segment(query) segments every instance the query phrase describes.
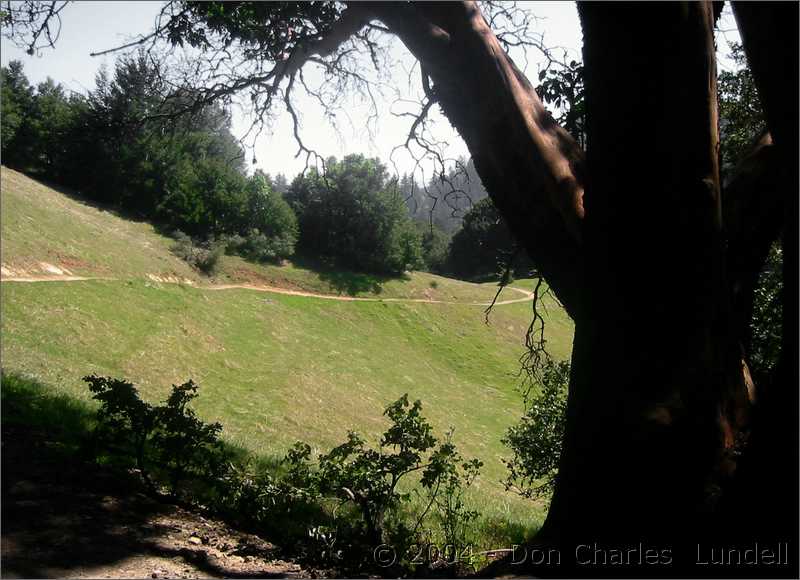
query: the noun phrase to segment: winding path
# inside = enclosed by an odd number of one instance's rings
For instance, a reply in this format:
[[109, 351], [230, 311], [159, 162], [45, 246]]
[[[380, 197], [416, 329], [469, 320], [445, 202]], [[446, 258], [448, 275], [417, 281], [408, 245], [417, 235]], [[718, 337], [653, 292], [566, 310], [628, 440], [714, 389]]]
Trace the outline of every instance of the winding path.
[[[176, 279], [166, 279], [153, 275], [149, 275], [150, 280], [162, 283], [178, 284], [183, 283], [199, 289], [215, 291], [233, 289], [242, 289], [286, 295], [307, 297], [328, 300], [342, 301], [415, 303], [438, 304], [460, 304], [476, 306], [489, 306], [491, 302], [472, 302], [450, 301], [421, 298], [384, 298], [362, 297], [323, 294], [263, 285], [238, 284], [197, 285]], [[106, 277], [87, 277], [68, 275], [28, 275], [7, 275], [5, 270], [0, 278], [0, 282], [70, 282], [94, 280], [118, 280], [118, 278]], [[507, 289], [523, 294], [524, 297], [515, 299], [496, 301], [495, 306], [526, 302], [533, 300], [533, 292], [507, 285]]]
[[[416, 298], [379, 298], [330, 295], [266, 286], [242, 284], [220, 284], [222, 285], [199, 286], [197, 287], [209, 290], [244, 289], [288, 295], [300, 296], [330, 300], [345, 301], [382, 302], [423, 303], [434, 304], [462, 304], [478, 306], [489, 306], [490, 302], [466, 302]], [[494, 302], [496, 306], [530, 301], [533, 297], [533, 292], [513, 287], [507, 286], [508, 289], [524, 294], [526, 296], [522, 298]]]

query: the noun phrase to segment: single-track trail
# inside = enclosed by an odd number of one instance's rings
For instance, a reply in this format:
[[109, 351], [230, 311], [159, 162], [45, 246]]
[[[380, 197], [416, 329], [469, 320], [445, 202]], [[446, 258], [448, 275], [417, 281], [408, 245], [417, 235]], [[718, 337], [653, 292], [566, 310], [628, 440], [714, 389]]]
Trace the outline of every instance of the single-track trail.
[[[329, 300], [346, 301], [381, 302], [420, 303], [437, 304], [462, 304], [478, 306], [488, 306], [491, 302], [472, 302], [450, 301], [422, 298], [380, 298], [334, 295], [329, 295], [262, 285], [238, 284], [219, 284], [221, 285], [199, 286], [201, 288], [211, 290], [244, 289], [288, 295], [307, 297]], [[524, 294], [526, 296], [521, 298], [495, 302], [495, 306], [529, 301], [533, 299], [533, 292], [508, 286], [508, 289]]]
[[[217, 291], [233, 289], [242, 289], [286, 295], [306, 297], [327, 300], [342, 301], [415, 303], [436, 304], [459, 304], [475, 306], [489, 306], [492, 302], [472, 302], [440, 300], [427, 298], [400, 298], [392, 297], [384, 298], [351, 296], [324, 294], [265, 285], [233, 283], [229, 284], [220, 284], [198, 285], [190, 280], [149, 274], [148, 279], [157, 283], [185, 284], [199, 289]], [[65, 272], [60, 273], [34, 274], [25, 271], [15, 270], [4, 266], [0, 272], [0, 282], [73, 282], [93, 280], [119, 280], [112, 277], [91, 277], [75, 276]], [[493, 306], [498, 306], [526, 302], [533, 300], [534, 296], [533, 292], [507, 285], [507, 289], [523, 294], [522, 298], [495, 301]]]

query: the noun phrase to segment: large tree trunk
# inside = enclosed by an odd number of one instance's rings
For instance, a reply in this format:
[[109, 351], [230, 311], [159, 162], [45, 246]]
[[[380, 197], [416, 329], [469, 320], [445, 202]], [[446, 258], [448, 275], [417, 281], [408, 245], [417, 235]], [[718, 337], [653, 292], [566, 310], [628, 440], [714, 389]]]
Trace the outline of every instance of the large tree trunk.
[[768, 127], [774, 139], [776, 173], [783, 213], [783, 319], [781, 356], [773, 381], [760, 390], [754, 417], [752, 440], [742, 459], [742, 473], [731, 501], [727, 521], [731, 527], [745, 531], [766, 542], [790, 541], [792, 548], [790, 574], [798, 574], [798, 453], [798, 315], [798, 253], [798, 104], [800, 97], [798, 89], [798, 3], [757, 3], [734, 2], [734, 9], [750, 67], [753, 73], [766, 114]]
[[742, 378], [740, 350], [731, 332], [721, 217], [717, 151], [716, 75], [711, 4], [663, 3], [627, 5], [581, 4], [587, 101], [588, 183], [585, 198], [585, 316], [576, 322], [566, 435], [557, 487], [541, 540], [555, 542], [572, 554], [575, 545], [600, 541], [613, 546], [639, 545], [671, 550], [673, 565], [691, 566], [706, 514], [713, 513], [716, 494], [734, 468], [733, 449], [746, 418], [747, 392]]
[[[585, 164], [574, 142], [548, 118], [529, 83], [503, 52], [474, 4], [375, 4], [370, 7], [426, 66], [442, 109], [465, 140], [493, 200], [565, 304], [576, 325], [565, 444], [556, 491], [538, 544], [560, 548], [561, 564], [539, 574], [598, 575], [602, 569], [584, 563], [594, 557], [594, 545], [624, 551], [627, 567], [608, 566], [611, 575], [733, 574], [737, 570], [697, 567], [698, 548], [721, 547], [713, 541], [758, 541], [739, 526], [720, 536], [721, 499], [735, 475], [737, 452], [745, 441], [751, 405], [740, 343], [743, 314], [732, 303], [720, 194], [712, 3], [582, 4], [589, 149]], [[733, 268], [734, 280], [751, 277], [765, 244], [760, 241], [754, 258]], [[521, 565], [508, 571], [531, 571]]]

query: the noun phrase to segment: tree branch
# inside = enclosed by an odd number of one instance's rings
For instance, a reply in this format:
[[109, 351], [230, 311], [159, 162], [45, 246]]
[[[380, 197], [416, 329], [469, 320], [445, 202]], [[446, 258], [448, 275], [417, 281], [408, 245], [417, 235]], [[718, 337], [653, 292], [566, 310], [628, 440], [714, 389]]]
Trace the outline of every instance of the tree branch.
[[474, 3], [460, 2], [432, 5], [385, 3], [371, 5], [376, 16], [395, 32], [424, 67], [434, 84], [439, 105], [467, 144], [484, 185], [517, 239], [522, 243], [570, 314], [575, 317], [578, 313], [582, 274], [580, 241], [583, 215], [583, 152], [571, 136], [555, 123], [542, 104], [531, 85], [510, 59]]
[[279, 76], [286, 77], [293, 75], [308, 61], [309, 57], [316, 55], [323, 58], [331, 55], [343, 44], [368, 24], [373, 15], [369, 7], [365, 4], [351, 2], [327, 34], [315, 41], [301, 45], [294, 52], [285, 62]]
[[785, 198], [788, 193], [782, 186], [784, 172], [776, 155], [771, 135], [765, 131], [755, 142], [751, 151], [738, 165], [730, 182], [725, 186], [723, 211], [728, 240], [727, 261], [729, 280], [733, 302], [735, 329], [747, 351], [750, 339], [750, 322], [753, 304], [753, 296], [760, 272], [766, 260], [771, 244], [780, 237], [784, 216]]

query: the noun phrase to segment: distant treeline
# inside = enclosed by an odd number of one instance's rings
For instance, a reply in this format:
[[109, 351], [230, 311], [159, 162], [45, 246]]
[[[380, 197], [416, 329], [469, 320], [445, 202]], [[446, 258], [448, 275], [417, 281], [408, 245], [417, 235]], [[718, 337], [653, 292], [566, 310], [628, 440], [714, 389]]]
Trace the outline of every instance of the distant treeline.
[[[2, 68], [2, 163], [78, 191], [85, 197], [155, 223], [182, 240], [235, 253], [257, 261], [278, 261], [299, 252], [355, 270], [391, 274], [417, 268], [469, 278], [497, 275], [505, 258], [513, 252], [513, 242], [497, 211], [488, 199], [472, 164], [464, 160], [446, 176], [421, 187], [408, 176], [392, 180], [379, 160], [357, 155], [327, 160], [325, 177], [313, 169], [289, 182], [282, 173], [273, 177], [260, 171], [247, 176], [244, 150], [231, 132], [230, 114], [216, 105], [208, 105], [188, 113], [179, 114], [191, 101], [191, 95], [163, 100], [168, 90], [160, 74], [143, 53], [118, 59], [112, 74], [103, 69], [97, 74], [94, 87], [85, 94], [69, 93], [51, 79], [32, 87], [17, 60]], [[464, 226], [451, 239], [463, 218]]]

